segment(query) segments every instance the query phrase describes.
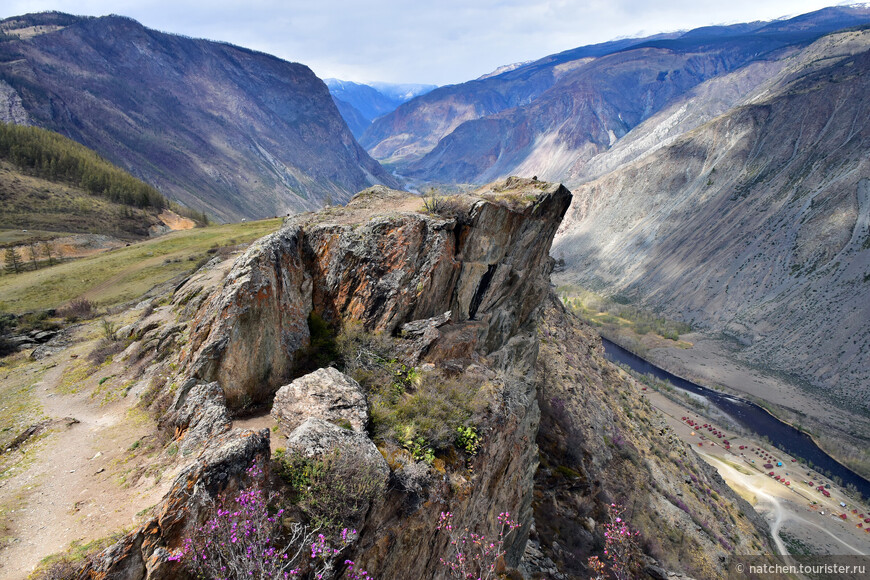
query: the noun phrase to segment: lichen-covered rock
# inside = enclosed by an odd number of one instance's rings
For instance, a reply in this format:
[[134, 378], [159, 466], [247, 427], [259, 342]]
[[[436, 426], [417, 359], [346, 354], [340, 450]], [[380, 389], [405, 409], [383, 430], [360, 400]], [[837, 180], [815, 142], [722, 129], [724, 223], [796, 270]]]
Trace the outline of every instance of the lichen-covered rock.
[[336, 449], [340, 450], [342, 454], [354, 457], [369, 465], [373, 466], [384, 479], [389, 475], [389, 468], [384, 458], [371, 440], [366, 434], [342, 428], [322, 419], [312, 417], [307, 419], [289, 434], [286, 443], [288, 450], [296, 451], [307, 457], [313, 458], [322, 457]]
[[189, 453], [215, 436], [230, 430], [232, 423], [226, 405], [226, 401], [223, 391], [218, 383], [198, 384], [191, 378], [179, 390], [168, 413], [162, 420], [166, 426], [174, 430], [174, 437], [180, 441], [180, 450], [183, 456]]
[[288, 377], [293, 367], [292, 354], [309, 343], [308, 315], [311, 311], [311, 278], [301, 259], [302, 230], [298, 227], [288, 226], [254, 243], [237, 261], [220, 287], [204, 303], [194, 318], [190, 341], [186, 348], [186, 362], [189, 366], [189, 374], [203, 381], [218, 381], [224, 390], [230, 407], [235, 408], [252, 401], [260, 401], [272, 393], [275, 386]]
[[272, 414], [279, 422], [283, 431], [288, 434], [310, 417], [316, 417], [340, 425], [346, 422], [353, 430], [360, 432], [364, 431], [369, 418], [368, 408], [364, 391], [356, 381], [332, 367], [326, 367], [303, 376], [280, 388], [276, 394], [273, 405]]
[[[420, 197], [377, 186], [358, 195], [344, 208], [331, 208], [319, 214], [292, 217], [279, 232], [261, 239], [239, 258], [219, 288], [206, 299], [195, 316], [183, 359], [190, 374], [203, 381], [219, 381], [232, 408], [266, 399], [293, 374], [300, 351], [309, 344], [308, 318], [312, 310], [334, 325], [350, 320], [361, 321], [368, 330], [396, 334], [403, 324], [451, 313], [450, 322], [437, 329], [441, 336], [425, 346], [439, 357], [493, 353], [535, 318], [547, 289], [552, 260], [548, 256], [549, 246], [571, 199], [570, 191], [559, 185], [513, 178], [463, 197], [452, 215], [424, 213]], [[185, 298], [195, 291], [193, 281], [178, 291]]]

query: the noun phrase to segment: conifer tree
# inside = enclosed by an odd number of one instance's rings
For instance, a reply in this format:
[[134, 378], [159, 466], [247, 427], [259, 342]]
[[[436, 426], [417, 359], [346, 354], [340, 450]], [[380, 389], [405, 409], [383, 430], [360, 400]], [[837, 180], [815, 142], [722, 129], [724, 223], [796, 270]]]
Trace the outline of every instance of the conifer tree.
[[8, 273], [20, 273], [22, 269], [22, 263], [14, 248], [10, 247], [11, 248], [7, 248], [5, 255], [6, 269]]

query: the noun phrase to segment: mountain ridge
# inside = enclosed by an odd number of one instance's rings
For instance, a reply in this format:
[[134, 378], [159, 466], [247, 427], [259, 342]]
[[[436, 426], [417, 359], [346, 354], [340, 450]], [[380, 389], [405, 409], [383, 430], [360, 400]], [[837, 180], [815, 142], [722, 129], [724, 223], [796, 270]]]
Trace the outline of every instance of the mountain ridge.
[[866, 369], [870, 363], [865, 326], [870, 300], [870, 225], [870, 166], [868, 162], [868, 89], [865, 79], [870, 66], [870, 29], [828, 36], [795, 57], [795, 68], [786, 67], [746, 103], [686, 132], [674, 141], [573, 189], [577, 202], [571, 208], [554, 247], [566, 253], [567, 278], [613, 293], [620, 292], [657, 311], [733, 337], [743, 344], [741, 358], [793, 374], [841, 405], [866, 415]]
[[[71, 136], [179, 201], [199, 210], [207, 209], [220, 220], [267, 216], [320, 207], [326, 201], [343, 202], [358, 190], [377, 182], [395, 185], [395, 181], [359, 147], [333, 103], [325, 84], [307, 67], [233, 45], [166, 34], [146, 28], [131, 18], [114, 16], [82, 18], [55, 13], [15, 17], [0, 22], [5, 35], [0, 45], [0, 79], [7, 88], [2, 109], [25, 110], [29, 122]], [[41, 26], [47, 31], [30, 33]]]
[[374, 120], [393, 111], [400, 105], [415, 97], [429, 92], [438, 87], [434, 85], [379, 83], [359, 83], [332, 78], [326, 78], [325, 82], [342, 115], [358, 140]]
[[[655, 97], [661, 89], [656, 82], [671, 86], [674, 98], [706, 79], [761, 60], [776, 58], [777, 51], [808, 44], [823, 35], [845, 27], [866, 24], [870, 19], [870, 9], [852, 6], [827, 8], [789, 19], [767, 22], [703, 28], [641, 39], [622, 40], [565, 51], [482, 81], [473, 81], [440, 89], [411, 101], [372, 125], [359, 141], [374, 157], [394, 166], [397, 172], [420, 181], [440, 183], [481, 183], [509, 174], [538, 175], [551, 180], [565, 180], [568, 169], [604, 152], [639, 123], [673, 100]], [[644, 62], [645, 54], [677, 67], [660, 69], [655, 79], [613, 82], [613, 66], [630, 73], [634, 58], [639, 78], [645, 66], [657, 66], [654, 61]], [[695, 60], [700, 57], [711, 63], [713, 54], [719, 54], [720, 69], [704, 71]], [[676, 74], [697, 76], [696, 84], [673, 78]]]

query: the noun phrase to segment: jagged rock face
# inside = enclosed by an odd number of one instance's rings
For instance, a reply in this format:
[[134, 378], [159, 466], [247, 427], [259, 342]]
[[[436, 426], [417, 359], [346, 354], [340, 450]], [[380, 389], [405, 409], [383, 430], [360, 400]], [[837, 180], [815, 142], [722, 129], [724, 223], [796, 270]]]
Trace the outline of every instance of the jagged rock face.
[[218, 381], [223, 388], [230, 406], [236, 407], [252, 400], [261, 400], [270, 394], [273, 386], [289, 376], [293, 362], [291, 356], [309, 342], [307, 317], [311, 309], [311, 282], [302, 262], [299, 227], [289, 226], [256, 242], [236, 263], [224, 281], [220, 292], [214, 294], [199, 311], [192, 325], [190, 350], [196, 353], [190, 368], [191, 374], [204, 381]]
[[[468, 474], [435, 474], [428, 484], [428, 493], [420, 496], [399, 483], [400, 475], [394, 471], [391, 486], [384, 500], [367, 518], [354, 559], [377, 579], [446, 578], [445, 569], [439, 560], [450, 551], [448, 535], [436, 531], [441, 511], [453, 512], [455, 529], [467, 529], [491, 539], [498, 535], [492, 525], [500, 513], [506, 511], [523, 525], [508, 536], [504, 546], [506, 564], [513, 568], [519, 564], [532, 523], [533, 482], [538, 463], [538, 448], [535, 441], [540, 415], [535, 395], [534, 362], [537, 355], [537, 340], [533, 331], [516, 335], [502, 349], [488, 357], [491, 366], [468, 365], [461, 378], [462, 382], [475, 383], [489, 381], [498, 386], [492, 397], [500, 407], [482, 434], [486, 441], [473, 461]], [[499, 361], [506, 363], [497, 371]]]
[[368, 408], [364, 392], [359, 384], [353, 379], [330, 366], [308, 374], [279, 389], [275, 396], [271, 413], [279, 422], [283, 431], [288, 434], [302, 424], [306, 418], [313, 416], [337, 424], [345, 422], [354, 430], [358, 432], [364, 431], [369, 419]]
[[[436, 577], [442, 572], [439, 558], [448, 548], [447, 536], [434, 533], [441, 510], [453, 511], [456, 525], [492, 534], [488, 526], [503, 511], [510, 511], [523, 525], [506, 542], [508, 565], [519, 563], [531, 524], [532, 483], [537, 464], [535, 437], [540, 415], [534, 393], [534, 363], [538, 348], [533, 329], [549, 285], [549, 244], [572, 198], [566, 188], [533, 180], [511, 179], [452, 200], [441, 213], [422, 213], [420, 197], [378, 187], [361, 193], [347, 206], [289, 220], [281, 231], [258, 242], [245, 253], [210, 296], [202, 297], [202, 281], [193, 278], [175, 294], [178, 305], [198, 304], [182, 360], [198, 381], [217, 380], [231, 405], [246, 398], [266, 397], [294, 368], [309, 339], [307, 322], [311, 311], [332, 322], [360, 321], [369, 331], [397, 334], [405, 330], [410, 361], [422, 358], [439, 366], [451, 360], [470, 384], [491, 385], [491, 415], [482, 434], [486, 441], [475, 458], [471, 476], [456, 474], [429, 483], [426, 491], [407, 482], [414, 467], [396, 476], [399, 484], [366, 516], [356, 560], [378, 578]], [[316, 455], [336, 446], [384, 461], [367, 436], [329, 423], [329, 404], [295, 406], [287, 447]], [[275, 404], [276, 413], [281, 414], [291, 389], [298, 403], [300, 389], [285, 387]], [[337, 371], [323, 369], [314, 375], [328, 375]], [[305, 389], [309, 397], [319, 389]], [[485, 364], [468, 364], [480, 358]]]
[[[441, 337], [429, 350], [441, 357], [464, 358], [475, 352], [486, 354], [496, 351], [533, 320], [547, 289], [551, 261], [547, 252], [554, 233], [570, 202], [570, 193], [562, 186], [527, 180], [512, 179], [481, 190], [461, 200], [458, 215], [445, 217], [418, 212], [423, 200], [410, 194], [375, 187], [360, 194], [346, 207], [291, 219], [280, 231], [257, 242], [238, 261], [222, 285], [198, 311], [184, 355], [193, 375], [204, 381], [219, 381], [232, 408], [247, 400], [262, 401], [293, 373], [297, 353], [309, 343], [308, 316], [312, 311], [334, 323], [349, 320], [360, 320], [368, 330], [393, 334], [405, 323], [451, 312], [451, 321], [439, 329]], [[185, 302], [194, 288], [182, 288], [175, 300]]]

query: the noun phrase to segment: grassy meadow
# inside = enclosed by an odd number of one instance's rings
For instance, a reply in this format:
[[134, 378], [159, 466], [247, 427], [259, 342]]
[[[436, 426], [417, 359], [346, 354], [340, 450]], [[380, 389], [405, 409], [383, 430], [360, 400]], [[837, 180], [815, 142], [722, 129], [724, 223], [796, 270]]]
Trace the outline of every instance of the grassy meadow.
[[0, 276], [0, 311], [16, 313], [59, 307], [77, 298], [86, 298], [103, 308], [136, 299], [153, 287], [191, 270], [221, 247], [248, 243], [278, 229], [282, 222], [281, 218], [265, 220], [207, 227], [175, 232], [89, 257], [33, 271]]

